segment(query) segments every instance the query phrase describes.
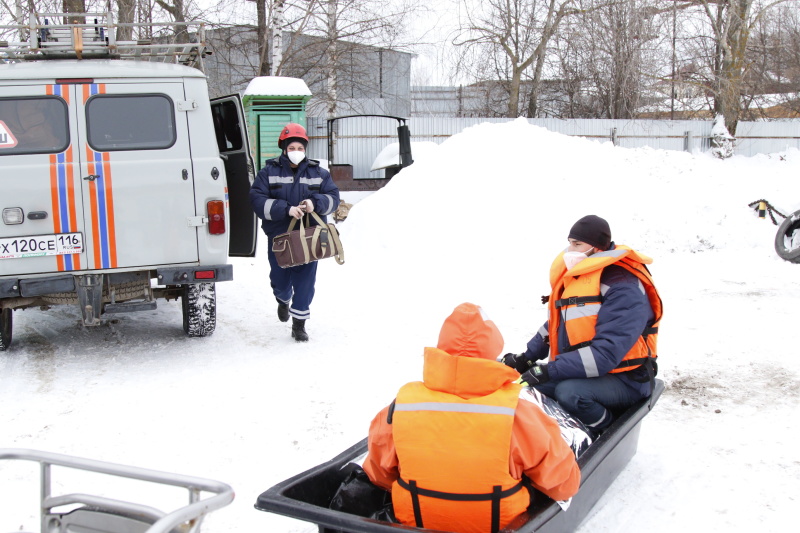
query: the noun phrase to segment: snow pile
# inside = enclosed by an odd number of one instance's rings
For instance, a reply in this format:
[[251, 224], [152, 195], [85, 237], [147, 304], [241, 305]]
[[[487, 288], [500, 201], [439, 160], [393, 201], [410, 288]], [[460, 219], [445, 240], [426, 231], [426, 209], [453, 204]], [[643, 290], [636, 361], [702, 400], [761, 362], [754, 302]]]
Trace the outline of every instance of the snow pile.
[[[258, 258], [234, 260], [234, 282], [217, 284], [217, 331], [211, 338], [189, 340], [182, 335], [180, 303], [162, 304], [156, 312], [120, 315], [108, 325], [88, 330], [78, 326], [79, 314], [70, 308], [16, 312], [13, 350], [0, 356], [0, 446], [28, 447], [218, 479], [234, 486], [237, 501], [208, 517], [202, 531], [213, 533], [252, 531], [313, 532], [316, 526], [253, 510], [257, 495], [271, 486], [334, 456], [364, 437], [373, 414], [391, 401], [400, 384], [421, 378], [422, 347], [435, 344], [441, 323], [455, 305], [468, 300], [481, 305], [505, 335], [506, 351], [520, 351], [546, 318], [538, 296], [549, 292], [547, 273], [553, 256], [565, 247], [568, 228], [581, 216], [594, 213], [609, 220], [614, 240], [655, 258], [651, 269], [664, 300], [659, 366], [668, 389], [643, 426], [638, 453], [580, 530], [586, 532], [655, 530], [779, 530], [795, 510], [800, 484], [800, 462], [792, 431], [800, 393], [800, 361], [787, 341], [796, 327], [800, 266], [782, 261], [772, 249], [777, 227], [758, 217], [748, 203], [763, 197], [785, 214], [800, 208], [800, 151], [721, 161], [710, 155], [622, 148], [552, 133], [523, 121], [477, 125], [418, 156], [383, 189], [368, 196], [344, 193], [343, 198], [356, 204], [339, 227], [347, 262], [321, 261], [307, 344], [291, 341], [288, 325], [278, 322], [267, 276], [266, 239], [260, 239]], [[12, 512], [0, 512], [0, 531], [36, 530], [36, 490], [18, 470], [0, 464], [0, 498]]]

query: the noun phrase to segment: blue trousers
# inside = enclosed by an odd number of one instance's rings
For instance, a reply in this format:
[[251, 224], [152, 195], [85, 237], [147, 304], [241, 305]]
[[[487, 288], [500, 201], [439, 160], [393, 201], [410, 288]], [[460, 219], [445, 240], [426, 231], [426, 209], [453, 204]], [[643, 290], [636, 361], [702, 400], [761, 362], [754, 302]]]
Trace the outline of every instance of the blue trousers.
[[612, 374], [594, 378], [571, 379], [555, 382], [548, 382], [534, 387], [540, 392], [556, 400], [568, 412], [577, 418], [596, 434], [602, 433], [613, 421], [612, 411], [620, 411], [629, 407], [649, 394], [649, 385], [643, 387], [639, 384], [627, 383], [627, 379]]
[[289, 304], [289, 310], [290, 316], [302, 320], [310, 319], [310, 306], [315, 293], [315, 284], [317, 269], [317, 261], [301, 265], [282, 269], [278, 264], [275, 256], [270, 247], [268, 251], [268, 258], [270, 266], [270, 283], [276, 299], [283, 303]]

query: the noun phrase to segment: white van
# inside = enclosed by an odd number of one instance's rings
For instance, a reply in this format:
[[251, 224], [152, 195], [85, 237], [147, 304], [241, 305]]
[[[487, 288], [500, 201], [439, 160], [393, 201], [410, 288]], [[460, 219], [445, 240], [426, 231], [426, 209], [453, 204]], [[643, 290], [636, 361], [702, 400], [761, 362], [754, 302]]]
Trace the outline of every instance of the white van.
[[[0, 351], [7, 349], [11, 341], [13, 310], [64, 304], [79, 304], [84, 325], [98, 325], [106, 314], [156, 309], [156, 299], [182, 299], [184, 329], [189, 336], [207, 336], [215, 330], [215, 282], [234, 279], [228, 256], [254, 256], [258, 223], [247, 198], [254, 175], [241, 103], [237, 95], [210, 101], [204, 74], [196, 68], [154, 60], [156, 53], [141, 54], [142, 43], [132, 44], [133, 52], [150, 59], [146, 61], [119, 59], [124, 43], [109, 42], [113, 27], [107, 19], [96, 25], [54, 25], [52, 13], [47, 25], [37, 25], [28, 42], [12, 43], [0, 52], [0, 326]], [[167, 45], [168, 57], [202, 59], [203, 42], [180, 45], [179, 54]]]

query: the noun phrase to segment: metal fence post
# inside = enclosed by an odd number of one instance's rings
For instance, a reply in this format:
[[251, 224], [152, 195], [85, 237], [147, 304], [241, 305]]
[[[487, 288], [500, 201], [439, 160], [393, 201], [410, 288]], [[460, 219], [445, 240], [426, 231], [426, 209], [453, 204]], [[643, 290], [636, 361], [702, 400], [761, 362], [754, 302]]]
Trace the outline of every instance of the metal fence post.
[[692, 150], [692, 144], [693, 140], [692, 133], [691, 131], [685, 131], [684, 138], [684, 151], [689, 152], [693, 151]]
[[618, 146], [617, 129], [616, 127], [615, 127], [611, 129], [611, 139], [612, 143], [614, 146]]

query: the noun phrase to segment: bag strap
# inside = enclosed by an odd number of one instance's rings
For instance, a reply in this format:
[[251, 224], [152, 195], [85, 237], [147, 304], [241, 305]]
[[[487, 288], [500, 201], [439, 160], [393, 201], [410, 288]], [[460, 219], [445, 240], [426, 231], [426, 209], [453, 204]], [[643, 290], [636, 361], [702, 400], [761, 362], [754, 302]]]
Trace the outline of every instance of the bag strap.
[[[319, 226], [328, 228], [329, 232], [329, 236], [333, 239], [336, 251], [337, 252], [334, 257], [339, 265], [344, 264], [344, 252], [338, 233], [334, 225], [325, 223], [317, 213], [312, 211], [310, 214], [316, 221]], [[314, 251], [316, 248], [316, 239], [319, 233], [315, 233], [314, 238], [314, 245], [313, 243]]]
[[[318, 225], [313, 227], [313, 230], [311, 244], [311, 248], [310, 250], [316, 260], [322, 259], [316, 254], [317, 246], [324, 227]], [[330, 246], [329, 242], [327, 245]], [[330, 233], [330, 231], [327, 232]]]
[[344, 256], [344, 252], [342, 244], [339, 237], [338, 231], [335, 227], [331, 225], [329, 233], [335, 244], [337, 252], [334, 257], [338, 264], [341, 265], [345, 262]]

